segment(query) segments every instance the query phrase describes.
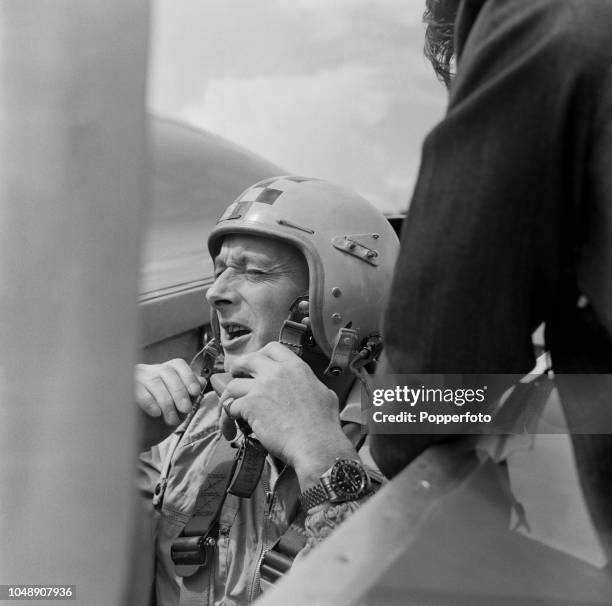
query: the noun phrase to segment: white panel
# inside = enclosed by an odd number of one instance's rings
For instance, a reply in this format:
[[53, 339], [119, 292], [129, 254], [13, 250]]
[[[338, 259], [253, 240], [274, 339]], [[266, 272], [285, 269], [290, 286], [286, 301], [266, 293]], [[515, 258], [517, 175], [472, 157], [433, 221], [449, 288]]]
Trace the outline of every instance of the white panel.
[[77, 584], [77, 602], [90, 606], [120, 603], [131, 558], [128, 554], [133, 500], [131, 489], [135, 447], [131, 379], [136, 342], [136, 295], [138, 276], [144, 148], [144, 111], [148, 6], [144, 0], [101, 2], [94, 0], [23, 0], [2, 3], [0, 14], [0, 278], [2, 289], [0, 304], [0, 456], [0, 583]]

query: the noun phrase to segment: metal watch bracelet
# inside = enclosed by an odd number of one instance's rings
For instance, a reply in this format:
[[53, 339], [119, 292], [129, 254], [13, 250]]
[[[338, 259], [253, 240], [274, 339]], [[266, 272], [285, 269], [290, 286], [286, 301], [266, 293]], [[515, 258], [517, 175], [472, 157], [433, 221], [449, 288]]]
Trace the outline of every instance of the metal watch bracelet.
[[303, 510], [306, 512], [311, 509], [320, 504], [330, 500], [330, 497], [320, 483], [317, 484], [309, 488], [300, 494], [300, 502]]

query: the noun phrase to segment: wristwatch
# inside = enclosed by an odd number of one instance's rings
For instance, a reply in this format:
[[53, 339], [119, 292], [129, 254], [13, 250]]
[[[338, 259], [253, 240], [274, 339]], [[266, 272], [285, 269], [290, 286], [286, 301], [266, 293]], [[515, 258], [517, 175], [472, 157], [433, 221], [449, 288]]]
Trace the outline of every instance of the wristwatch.
[[326, 501], [336, 503], [356, 500], [371, 492], [371, 481], [360, 461], [351, 459], [337, 459], [333, 466], [321, 475], [319, 483], [301, 493], [300, 500], [302, 507], [306, 511]]

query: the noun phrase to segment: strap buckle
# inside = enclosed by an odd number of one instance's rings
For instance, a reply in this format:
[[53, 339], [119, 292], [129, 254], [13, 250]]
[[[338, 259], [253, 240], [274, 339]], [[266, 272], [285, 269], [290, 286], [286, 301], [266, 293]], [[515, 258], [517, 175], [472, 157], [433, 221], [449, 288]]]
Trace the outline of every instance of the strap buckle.
[[212, 557], [216, 546], [216, 540], [209, 531], [206, 535], [186, 536], [180, 536], [175, 539], [171, 546], [171, 556], [172, 560], [175, 565], [175, 571], [178, 576], [185, 577], [192, 576], [201, 566], [206, 566]]
[[359, 340], [359, 333], [354, 329], [345, 327], [340, 329], [337, 334], [329, 364], [323, 374], [330, 374], [334, 376], [340, 375], [344, 370], [348, 368], [352, 357], [357, 353]]
[[307, 331], [307, 327], [303, 324], [288, 319], [283, 322], [279, 338], [279, 342], [287, 347], [297, 355], [301, 357], [303, 352], [303, 346], [302, 344], [304, 336]]

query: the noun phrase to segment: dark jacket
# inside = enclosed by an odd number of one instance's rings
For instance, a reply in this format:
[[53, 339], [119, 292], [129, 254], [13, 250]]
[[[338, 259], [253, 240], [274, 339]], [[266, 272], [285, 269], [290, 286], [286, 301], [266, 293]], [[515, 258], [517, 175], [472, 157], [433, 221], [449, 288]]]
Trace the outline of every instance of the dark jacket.
[[[399, 373], [528, 373], [535, 363], [531, 332], [543, 322], [556, 373], [612, 372], [612, 1], [602, 0], [462, 0], [456, 22], [457, 74], [451, 86], [447, 114], [425, 139], [419, 176], [405, 225], [385, 323], [386, 353], [391, 371]], [[610, 435], [573, 437], [587, 496], [600, 512], [612, 511], [612, 445]], [[596, 375], [576, 389], [567, 388], [561, 376], [559, 386], [568, 421], [583, 414], [600, 415], [603, 427], [612, 425], [612, 375]], [[398, 438], [375, 438], [373, 448], [383, 472], [393, 475], [428, 443], [405, 436]]]
[[[600, 368], [602, 356], [586, 342], [577, 353], [573, 343], [563, 339], [565, 321], [575, 322], [576, 286], [588, 298], [601, 329], [612, 335], [612, 11], [610, 0], [465, 0], [461, 5], [456, 29], [457, 75], [451, 87], [447, 115], [426, 138], [418, 181], [402, 236], [402, 246], [386, 319], [386, 349], [392, 367], [399, 372], [529, 372], [534, 362], [531, 334], [545, 320], [560, 336], [548, 335], [564, 359], [564, 347]], [[608, 351], [606, 368], [612, 369], [612, 356]]]

